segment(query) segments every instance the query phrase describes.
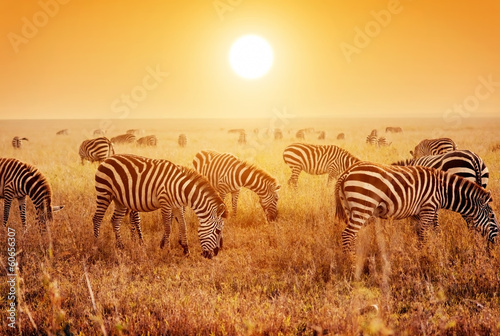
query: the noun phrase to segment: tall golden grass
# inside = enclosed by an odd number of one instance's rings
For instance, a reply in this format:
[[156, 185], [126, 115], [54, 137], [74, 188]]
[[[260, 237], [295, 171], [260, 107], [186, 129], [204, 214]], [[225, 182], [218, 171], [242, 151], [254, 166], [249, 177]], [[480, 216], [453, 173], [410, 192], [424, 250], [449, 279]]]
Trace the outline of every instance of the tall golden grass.
[[[52, 183], [54, 205], [64, 204], [65, 208], [55, 215], [49, 232], [41, 234], [35, 225], [33, 205], [28, 202], [28, 229], [23, 232], [16, 204], [11, 210], [8, 226], [15, 228], [18, 269], [18, 311], [15, 331], [9, 327], [6, 317], [8, 287], [5, 281], [0, 282], [1, 311], [0, 334], [21, 332], [25, 334], [126, 335], [146, 334], [155, 335], [312, 335], [331, 334], [354, 335], [459, 335], [468, 334], [491, 335], [500, 333], [500, 247], [487, 248], [486, 240], [477, 232], [472, 232], [458, 214], [446, 211], [440, 213], [440, 227], [423, 247], [419, 246], [414, 226], [409, 220], [374, 220], [359, 232], [357, 244], [357, 260], [351, 263], [341, 251], [340, 236], [345, 224], [334, 221], [333, 185], [326, 186], [327, 176], [300, 175], [297, 190], [288, 188], [289, 169], [282, 160], [282, 150], [293, 141], [297, 128], [311, 127], [328, 132], [326, 141], [317, 140], [317, 134], [306, 134], [306, 142], [336, 144], [363, 160], [389, 163], [409, 157], [409, 152], [420, 140], [436, 134], [433, 121], [384, 121], [292, 121], [284, 126], [284, 139], [279, 141], [253, 135], [253, 127], [268, 127], [269, 121], [158, 122], [125, 120], [115, 122], [115, 135], [140, 126], [159, 137], [159, 147], [116, 146], [117, 153], [129, 153], [167, 159], [179, 164], [190, 166], [195, 153], [204, 148], [229, 152], [258, 165], [281, 182], [278, 222], [267, 223], [256, 195], [245, 189], [240, 196], [238, 214], [229, 218], [224, 227], [224, 249], [212, 260], [202, 259], [197, 233], [198, 222], [192, 212], [187, 212], [188, 234], [191, 256], [186, 258], [177, 242], [177, 225], [173, 228], [170, 250], [159, 250], [163, 229], [159, 212], [141, 214], [145, 245], [140, 246], [131, 238], [127, 219], [122, 226], [125, 248], [117, 251], [110, 221], [112, 206], [108, 211], [102, 225], [100, 238], [94, 242], [92, 219], [95, 208], [94, 174], [98, 164], [80, 164], [77, 147], [85, 137], [84, 130], [98, 127], [95, 121], [28, 122], [6, 121], [0, 124], [0, 152], [2, 157], [14, 157], [37, 166]], [[500, 142], [499, 121], [468, 122], [466, 127], [442, 131], [444, 135], [453, 138], [461, 149], [469, 149], [480, 155], [489, 167], [493, 206], [500, 217], [500, 156], [491, 149]], [[377, 148], [365, 144], [365, 137], [374, 127], [393, 143], [387, 148]], [[232, 127], [247, 128], [249, 145], [237, 145], [237, 136], [226, 133]], [[9, 142], [16, 134], [30, 139], [21, 150], [14, 150]], [[5, 252], [1, 253], [2, 275], [6, 275], [6, 230], [2, 228], [1, 235]], [[189, 143], [185, 149], [176, 145], [179, 133], [187, 133]], [[402, 126], [404, 134], [384, 134], [385, 126]], [[62, 127], [71, 129], [70, 136], [55, 136]], [[334, 140], [338, 132], [346, 133], [346, 141]]]

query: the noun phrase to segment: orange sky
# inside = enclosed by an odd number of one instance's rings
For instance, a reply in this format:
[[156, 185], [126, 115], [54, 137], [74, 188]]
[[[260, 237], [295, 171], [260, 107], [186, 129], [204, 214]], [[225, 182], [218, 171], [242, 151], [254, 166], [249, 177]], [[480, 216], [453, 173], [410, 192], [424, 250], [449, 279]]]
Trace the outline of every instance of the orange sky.
[[[456, 116], [500, 116], [500, 3], [496, 0], [485, 0], [480, 2], [407, 0], [371, 1], [319, 0], [310, 1], [288, 0], [204, 0], [172, 1], [24, 0], [0, 2], [2, 17], [0, 21], [0, 118], [107, 118], [220, 117], [270, 117], [274, 108], [283, 109], [298, 116], [423, 116], [444, 118]], [[249, 33], [258, 34], [267, 39], [274, 49], [275, 61], [270, 73], [256, 81], [243, 80], [231, 70], [228, 60], [229, 47], [237, 37]]]

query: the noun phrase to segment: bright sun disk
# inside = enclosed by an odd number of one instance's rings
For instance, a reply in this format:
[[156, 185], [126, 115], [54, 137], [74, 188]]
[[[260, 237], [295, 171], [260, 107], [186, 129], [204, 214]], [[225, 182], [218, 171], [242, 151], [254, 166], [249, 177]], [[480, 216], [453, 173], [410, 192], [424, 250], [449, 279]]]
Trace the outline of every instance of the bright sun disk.
[[264, 76], [270, 69], [273, 62], [273, 50], [267, 41], [260, 36], [252, 35], [246, 35], [237, 39], [230, 48], [229, 58], [232, 69], [240, 76], [247, 79], [254, 79]]

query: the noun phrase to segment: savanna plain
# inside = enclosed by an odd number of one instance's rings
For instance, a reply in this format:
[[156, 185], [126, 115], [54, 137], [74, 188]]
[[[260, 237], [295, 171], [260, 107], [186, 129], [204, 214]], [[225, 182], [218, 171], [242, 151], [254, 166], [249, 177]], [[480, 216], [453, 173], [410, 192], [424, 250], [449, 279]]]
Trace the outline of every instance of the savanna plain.
[[[423, 246], [419, 245], [414, 224], [409, 220], [372, 220], [358, 235], [355, 262], [347, 259], [341, 248], [341, 233], [346, 225], [335, 220], [334, 183], [327, 185], [327, 176], [300, 175], [297, 190], [286, 185], [291, 172], [282, 159], [283, 148], [296, 141], [295, 134], [299, 128], [312, 128], [316, 131], [326, 131], [326, 140], [319, 140], [316, 132], [306, 133], [305, 143], [336, 144], [363, 160], [387, 164], [410, 157], [409, 151], [422, 139], [445, 136], [454, 139], [460, 149], [469, 149], [482, 157], [491, 172], [488, 188], [493, 194], [493, 208], [500, 217], [500, 119], [466, 119], [453, 127], [441, 127], [442, 121], [399, 119], [247, 120], [112, 120], [108, 138], [123, 133], [128, 129], [139, 128], [158, 137], [158, 146], [115, 145], [116, 152], [160, 158], [191, 167], [194, 155], [203, 148], [229, 152], [267, 171], [281, 183], [277, 222], [267, 222], [257, 196], [248, 190], [241, 191], [237, 215], [230, 214], [224, 225], [224, 248], [211, 260], [203, 258], [197, 234], [198, 220], [189, 209], [186, 215], [191, 256], [186, 257], [177, 243], [177, 224], [174, 220], [170, 249], [159, 249], [163, 228], [159, 211], [141, 214], [144, 244], [134, 241], [126, 218], [122, 226], [124, 249], [117, 249], [110, 221], [113, 205], [107, 210], [98, 240], [94, 240], [92, 218], [96, 207], [94, 181], [97, 163], [79, 163], [78, 146], [101, 124], [94, 120], [21, 121], [7, 120], [0, 123], [0, 156], [16, 158], [34, 165], [49, 179], [53, 193], [53, 205], [65, 205], [64, 209], [56, 213], [48, 231], [42, 234], [36, 226], [33, 205], [28, 201], [27, 231], [23, 230], [16, 202], [12, 206], [8, 227], [14, 228], [17, 254], [17, 313], [15, 330], [9, 327], [7, 317], [8, 282], [0, 281], [0, 334], [99, 335], [490, 335], [500, 334], [500, 246], [488, 246], [486, 239], [468, 227], [459, 214], [442, 210], [439, 214], [440, 226]], [[381, 148], [365, 144], [366, 137], [374, 128], [392, 144]], [[7, 230], [1, 226], [1, 273], [4, 280], [7, 274]], [[270, 126], [282, 127], [284, 139], [275, 141], [263, 131]], [[232, 128], [244, 128], [247, 133], [247, 144], [238, 144], [238, 136], [227, 131]], [[14, 136], [28, 137], [21, 150], [12, 149], [11, 141]], [[187, 134], [187, 146], [182, 148], [176, 143], [179, 133]], [[385, 133], [386, 126], [401, 126], [404, 133]], [[71, 130], [68, 136], [57, 136], [56, 132], [64, 128]], [[345, 140], [335, 139], [340, 132], [345, 133]]]

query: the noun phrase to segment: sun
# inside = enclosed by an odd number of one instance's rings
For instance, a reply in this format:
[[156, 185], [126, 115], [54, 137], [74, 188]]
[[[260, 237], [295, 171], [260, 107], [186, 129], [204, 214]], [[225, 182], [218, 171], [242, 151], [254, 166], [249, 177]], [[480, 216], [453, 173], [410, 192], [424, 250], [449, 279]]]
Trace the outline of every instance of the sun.
[[262, 37], [255, 35], [245, 35], [236, 40], [231, 47], [229, 54], [229, 59], [232, 69], [240, 76], [246, 79], [255, 79], [264, 76], [270, 69], [273, 63], [274, 56], [273, 51], [269, 43]]

